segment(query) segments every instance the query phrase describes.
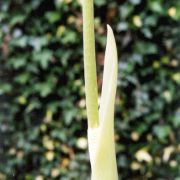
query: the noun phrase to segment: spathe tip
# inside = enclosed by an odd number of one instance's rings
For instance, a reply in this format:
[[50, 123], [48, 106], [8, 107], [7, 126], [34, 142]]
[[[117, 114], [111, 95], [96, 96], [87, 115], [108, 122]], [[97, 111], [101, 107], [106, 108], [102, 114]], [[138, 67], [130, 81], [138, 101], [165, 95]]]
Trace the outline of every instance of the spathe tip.
[[112, 33], [112, 29], [110, 25], [108, 23], [107, 25], [107, 31], [110, 32], [111, 31]]

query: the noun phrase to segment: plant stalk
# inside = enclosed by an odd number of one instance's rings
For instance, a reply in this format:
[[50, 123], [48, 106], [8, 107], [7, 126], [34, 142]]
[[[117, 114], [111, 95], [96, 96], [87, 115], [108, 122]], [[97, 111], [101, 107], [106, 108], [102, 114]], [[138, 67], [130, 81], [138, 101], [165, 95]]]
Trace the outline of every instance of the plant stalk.
[[94, 13], [93, 0], [83, 0], [82, 2], [83, 16], [83, 30], [84, 50], [84, 67], [85, 83], [86, 103], [87, 114], [88, 122], [88, 127], [97, 127], [99, 123], [98, 102], [98, 95], [97, 84], [96, 65], [95, 48], [95, 44], [94, 25]]

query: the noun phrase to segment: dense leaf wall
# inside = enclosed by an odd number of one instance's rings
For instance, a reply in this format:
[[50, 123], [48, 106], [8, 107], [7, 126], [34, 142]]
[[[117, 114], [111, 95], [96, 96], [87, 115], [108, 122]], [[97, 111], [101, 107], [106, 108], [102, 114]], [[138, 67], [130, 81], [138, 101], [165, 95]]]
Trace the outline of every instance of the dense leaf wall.
[[[80, 1], [72, 0], [1, 0], [0, 5], [0, 88], [0, 161], [0, 179], [24, 179], [29, 180], [34, 179], [38, 180], [49, 179], [88, 179], [90, 175], [90, 168], [87, 149], [86, 131], [87, 127], [85, 107], [82, 48], [82, 21]], [[180, 154], [180, 90], [180, 2], [175, 0], [170, 1], [164, 0], [125, 0], [121, 1], [95, 0], [95, 26], [99, 92], [101, 87], [104, 52], [106, 40], [106, 23], [110, 24], [114, 28], [118, 46], [119, 62], [119, 73], [115, 123], [117, 159], [120, 178], [124, 180], [131, 179], [157, 179], [162, 180], [171, 179], [180, 180]]]

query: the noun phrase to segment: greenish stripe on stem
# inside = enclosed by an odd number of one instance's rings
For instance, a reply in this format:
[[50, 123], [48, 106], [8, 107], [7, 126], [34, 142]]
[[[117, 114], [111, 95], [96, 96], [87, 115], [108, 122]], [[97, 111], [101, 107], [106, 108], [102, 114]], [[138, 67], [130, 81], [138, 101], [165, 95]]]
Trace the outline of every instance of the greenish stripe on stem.
[[99, 122], [98, 107], [98, 97], [97, 84], [96, 67], [95, 48], [94, 26], [94, 15], [93, 0], [82, 0], [83, 12], [83, 29], [84, 49], [84, 61], [85, 81], [85, 85], [86, 101], [86, 105], [88, 121], [88, 126], [92, 128], [93, 127], [97, 127]]

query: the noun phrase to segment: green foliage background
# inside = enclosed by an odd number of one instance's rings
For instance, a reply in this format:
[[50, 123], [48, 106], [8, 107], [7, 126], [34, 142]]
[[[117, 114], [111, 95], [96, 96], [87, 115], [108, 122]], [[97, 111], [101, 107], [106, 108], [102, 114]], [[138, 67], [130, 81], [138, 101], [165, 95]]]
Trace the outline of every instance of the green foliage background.
[[[0, 102], [0, 179], [36, 180], [51, 179], [60, 179], [64, 180], [75, 179], [90, 179], [90, 168], [87, 147], [86, 135], [87, 125], [85, 107], [84, 90], [82, 42], [82, 19], [80, 3], [75, 0], [0, 0], [0, 7]], [[120, 179], [125, 180], [144, 180], [148, 179], [169, 180], [180, 180], [180, 174], [180, 81], [180, 1], [174, 0], [124, 0], [120, 1], [100, 0], [95, 0], [95, 25], [99, 92], [101, 87], [104, 52], [106, 40], [106, 24], [109, 23], [113, 27], [117, 41], [119, 58], [119, 72], [115, 126], [116, 130], [117, 160]]]

